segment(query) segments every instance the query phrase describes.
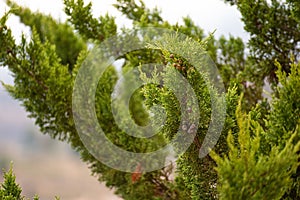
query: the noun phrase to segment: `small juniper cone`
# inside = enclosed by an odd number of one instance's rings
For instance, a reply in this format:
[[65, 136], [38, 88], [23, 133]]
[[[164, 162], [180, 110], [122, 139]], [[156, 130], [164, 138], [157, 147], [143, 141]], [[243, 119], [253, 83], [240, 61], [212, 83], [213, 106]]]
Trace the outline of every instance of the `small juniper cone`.
[[141, 163], [138, 163], [136, 167], [134, 172], [133, 172], [131, 176], [132, 182], [133, 183], [134, 183], [140, 180], [140, 179], [142, 175], [142, 170], [141, 172], [142, 167]]

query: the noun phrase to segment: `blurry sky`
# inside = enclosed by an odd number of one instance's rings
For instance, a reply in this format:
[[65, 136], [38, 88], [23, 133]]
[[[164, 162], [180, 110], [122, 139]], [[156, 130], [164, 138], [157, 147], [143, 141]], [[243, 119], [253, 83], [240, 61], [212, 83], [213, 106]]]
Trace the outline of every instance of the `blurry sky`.
[[[179, 22], [180, 24], [183, 16], [189, 16], [194, 20], [196, 24], [203, 28], [207, 33], [216, 30], [215, 35], [217, 38], [222, 35], [229, 36], [229, 34], [242, 37], [244, 41], [247, 41], [248, 36], [243, 29], [243, 25], [240, 20], [241, 16], [235, 7], [230, 6], [226, 4], [221, 0], [143, 0], [149, 8], [154, 8], [156, 5], [162, 12], [163, 18], [173, 23]], [[10, 148], [14, 148], [19, 140], [20, 132], [29, 132], [26, 130], [38, 130], [33, 124], [33, 120], [26, 118], [27, 114], [19, 104], [20, 103], [10, 98], [1, 85], [0, 88], [0, 152], [4, 144], [11, 144]], [[18, 4], [30, 7], [34, 11], [38, 10], [43, 13], [50, 14], [58, 20], [65, 21], [66, 17], [63, 11], [63, 0], [15, 0]], [[117, 23], [126, 26], [130, 24], [112, 5], [116, 1], [112, 0], [93, 0], [93, 13], [97, 17], [107, 12], [111, 15], [116, 16]], [[8, 24], [12, 29], [17, 41], [19, 41], [22, 32], [28, 35], [28, 28], [20, 24], [18, 18], [12, 15], [9, 19]], [[6, 68], [0, 67], [0, 80], [8, 84], [13, 84], [13, 79]], [[4, 12], [8, 10], [3, 0], [0, 0], [0, 15], [2, 16]], [[47, 136], [43, 136], [46, 140], [50, 140]], [[61, 149], [68, 148], [66, 144]], [[51, 141], [55, 143], [57, 141]]]

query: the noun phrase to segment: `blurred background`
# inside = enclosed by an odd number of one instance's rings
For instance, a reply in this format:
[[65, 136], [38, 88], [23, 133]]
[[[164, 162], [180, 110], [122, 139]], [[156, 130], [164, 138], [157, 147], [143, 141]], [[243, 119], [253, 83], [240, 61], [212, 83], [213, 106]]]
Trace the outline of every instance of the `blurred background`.
[[[47, 199], [54, 199], [54, 196], [59, 196], [63, 200], [92, 200], [96, 199], [107, 200], [114, 200], [121, 199], [114, 195], [112, 190], [106, 188], [104, 184], [100, 184], [95, 177], [90, 176], [90, 171], [85, 163], [81, 162], [79, 155], [72, 150], [68, 144], [51, 139], [50, 137], [39, 132], [39, 128], [34, 125], [34, 119], [28, 119], [27, 114], [18, 101], [12, 99], [0, 83], [0, 168], [8, 170], [11, 162], [13, 162], [14, 171], [17, 177], [17, 181], [23, 189], [23, 195], [31, 198], [37, 193], [42, 200]], [[208, 33], [216, 30], [215, 36], [218, 37], [222, 35], [229, 36], [229, 34], [241, 37], [245, 42], [249, 36], [243, 31], [243, 25], [240, 19], [240, 15], [235, 7], [228, 6], [221, 0], [187, 0], [183, 1], [177, 0], [166, 0], [162, 1], [154, 0], [145, 0], [146, 5], [151, 8], [156, 6], [162, 10], [162, 16], [172, 23], [181, 22], [181, 17], [189, 15], [194, 21]], [[38, 10], [46, 14], [50, 14], [55, 18], [62, 21], [66, 20], [63, 10], [63, 5], [62, 0], [14, 0], [18, 3], [28, 7], [35, 11]], [[116, 16], [117, 23], [122, 26], [130, 27], [130, 22], [118, 13], [113, 7], [114, 0], [93, 1], [95, 17], [107, 12], [111, 15]], [[19, 19], [13, 15], [9, 17], [8, 25], [13, 31], [17, 42], [20, 41], [20, 37], [22, 33], [29, 36], [29, 29], [19, 23]], [[13, 79], [8, 70], [5, 66], [0, 66], [0, 80], [7, 84], [13, 85]], [[1, 17], [8, 8], [3, 0], [0, 0], [0, 13]], [[0, 180], [2, 182], [2, 174]]]

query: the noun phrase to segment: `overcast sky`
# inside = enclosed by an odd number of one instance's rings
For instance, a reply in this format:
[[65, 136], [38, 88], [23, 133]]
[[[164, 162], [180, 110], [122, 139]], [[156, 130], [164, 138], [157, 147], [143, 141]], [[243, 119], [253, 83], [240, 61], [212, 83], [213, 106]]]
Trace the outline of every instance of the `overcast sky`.
[[[247, 34], [243, 30], [243, 26], [240, 20], [241, 16], [235, 7], [229, 5], [224, 3], [223, 0], [152, 0], [144, 0], [147, 7], [152, 8], [157, 7], [162, 10], [162, 16], [169, 21], [174, 23], [181, 21], [182, 16], [186, 16], [189, 15], [197, 24], [205, 29], [205, 30], [210, 31], [217, 29], [216, 35], [218, 36], [222, 34], [228, 35], [229, 33], [240, 36], [245, 38]], [[38, 10], [51, 15], [58, 19], [59, 18], [64, 21], [66, 17], [63, 11], [63, 5], [62, 0], [14, 0], [20, 4], [27, 6], [34, 10]], [[117, 17], [117, 23], [123, 23], [124, 19], [120, 17], [120, 13], [111, 5], [117, 1], [113, 0], [92, 0], [93, 5], [93, 13], [98, 16], [107, 12], [112, 15]], [[4, 8], [4, 0], [0, 0], [0, 5], [1, 9], [0, 12], [3, 12]]]

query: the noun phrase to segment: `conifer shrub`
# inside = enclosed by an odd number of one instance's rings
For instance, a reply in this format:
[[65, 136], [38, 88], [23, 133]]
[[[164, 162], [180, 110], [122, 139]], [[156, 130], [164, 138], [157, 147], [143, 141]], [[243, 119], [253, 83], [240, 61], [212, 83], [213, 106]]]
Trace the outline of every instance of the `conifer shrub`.
[[[182, 25], [169, 23], [163, 19], [158, 9], [149, 10], [142, 1], [138, 3], [131, 0], [117, 0], [114, 7], [132, 21], [133, 29], [118, 28], [114, 18], [108, 14], [95, 18], [92, 14], [92, 3], [85, 4], [83, 0], [64, 0], [67, 22], [59, 22], [51, 17], [20, 6], [12, 1], [6, 0], [11, 10], [0, 19], [0, 65], [8, 67], [14, 78], [14, 86], [3, 84], [12, 97], [20, 101], [42, 133], [70, 144], [72, 148], [80, 154], [82, 161], [86, 163], [94, 176], [121, 197], [129, 200], [198, 199], [300, 199], [299, 165], [300, 131], [300, 91], [299, 36], [298, 2], [290, 0], [287, 7], [277, 0], [269, 2], [265, 0], [254, 1], [226, 1], [236, 5], [242, 14], [245, 30], [249, 32], [251, 37], [246, 46], [240, 38], [222, 36], [217, 40], [212, 33], [207, 34], [188, 17], [183, 18]], [[114, 148], [106, 148], [99, 138], [99, 129], [93, 126], [92, 116], [107, 138], [114, 146], [130, 152], [146, 154], [157, 150], [170, 143], [178, 153], [176, 162], [153, 170], [145, 170], [165, 162], [169, 152], [165, 151], [157, 156], [142, 160], [126, 160], [126, 170], [109, 167], [119, 162]], [[15, 182], [15, 177], [11, 170], [4, 175], [4, 181], [0, 189], [0, 199], [25, 199], [21, 195], [21, 189]], [[22, 36], [20, 45], [16, 43], [11, 31], [6, 22], [10, 14], [18, 15], [22, 23], [30, 27], [31, 37]], [[106, 67], [97, 82], [87, 86], [99, 71], [102, 62], [111, 57], [122, 62], [120, 71], [113, 62]], [[153, 123], [158, 133], [147, 138], [135, 137], [143, 132], [139, 129], [132, 129], [132, 121], [141, 128]], [[272, 100], [263, 99], [262, 88], [266, 79], [272, 86]], [[132, 72], [137, 79], [146, 83], [132, 92], [135, 79], [129, 77], [127, 72]], [[132, 51], [124, 51], [135, 45], [143, 47]], [[129, 135], [122, 128], [128, 128], [137, 135]], [[78, 91], [87, 91], [87, 95], [76, 95]], [[188, 148], [182, 152], [182, 145], [189, 143]], [[82, 66], [86, 66], [88, 70], [84, 72], [82, 77]], [[86, 126], [78, 126], [77, 122], [85, 122]], [[100, 53], [96, 57], [90, 57], [91, 53]], [[160, 30], [169, 30], [162, 33], [176, 33], [174, 34], [161, 34]], [[123, 40], [110, 39], [116, 35]], [[92, 89], [94, 91], [92, 98], [88, 98]], [[77, 109], [78, 102], [82, 102], [81, 107]], [[104, 156], [107, 162], [100, 162]], [[175, 91], [164, 86], [172, 86]], [[99, 65], [99, 68], [87, 67]], [[182, 110], [187, 110], [186, 114], [182, 114]], [[164, 122], [162, 127], [157, 122]], [[245, 53], [250, 48], [250, 54]], [[148, 34], [143, 35], [146, 29]], [[263, 26], [265, 20], [268, 24]]]

